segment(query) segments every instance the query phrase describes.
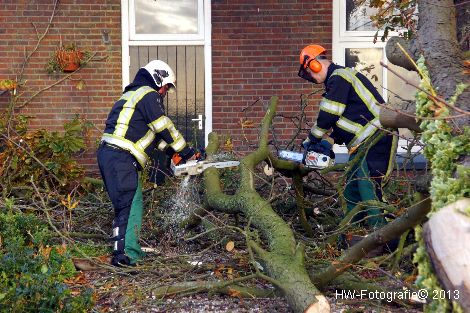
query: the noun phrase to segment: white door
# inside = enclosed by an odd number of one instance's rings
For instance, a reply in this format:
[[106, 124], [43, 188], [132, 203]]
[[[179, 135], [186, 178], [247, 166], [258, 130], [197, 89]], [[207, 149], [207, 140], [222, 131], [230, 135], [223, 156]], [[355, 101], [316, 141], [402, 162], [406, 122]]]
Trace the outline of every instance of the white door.
[[168, 94], [165, 100], [165, 111], [185, 137], [194, 147], [205, 147], [207, 143], [207, 137], [212, 128], [211, 47], [210, 1], [204, 0], [122, 0], [122, 32], [123, 88], [132, 81], [138, 69], [154, 59], [159, 59], [168, 63], [176, 73], [177, 81], [177, 93]]

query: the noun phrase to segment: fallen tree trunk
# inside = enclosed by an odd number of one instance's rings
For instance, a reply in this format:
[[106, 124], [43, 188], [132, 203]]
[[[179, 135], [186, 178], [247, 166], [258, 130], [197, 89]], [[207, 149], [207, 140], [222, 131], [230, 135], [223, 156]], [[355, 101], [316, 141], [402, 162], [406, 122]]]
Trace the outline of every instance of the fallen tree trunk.
[[[330, 308], [326, 299], [311, 281], [304, 263], [304, 246], [297, 244], [292, 230], [287, 224], [272, 208], [269, 202], [265, 200], [255, 191], [253, 174], [255, 166], [269, 157], [268, 145], [268, 133], [277, 105], [278, 97], [272, 97], [267, 111], [261, 125], [259, 148], [245, 157], [241, 160], [240, 169], [241, 178], [238, 190], [234, 195], [228, 195], [223, 192], [220, 183], [219, 171], [214, 168], [207, 169], [204, 173], [204, 181], [206, 193], [206, 201], [209, 207], [216, 210], [229, 213], [242, 213], [248, 217], [250, 224], [258, 230], [266, 243], [262, 244], [248, 238], [248, 245], [254, 252], [264, 266], [270, 280], [284, 295], [294, 312], [329, 312]], [[219, 144], [217, 135], [212, 132], [209, 136], [209, 144], [206, 150], [209, 159], [217, 152]]]
[[445, 297], [458, 302], [466, 312], [470, 312], [470, 217], [462, 212], [470, 209], [470, 199], [466, 198], [450, 204], [443, 208], [433, 215], [423, 228], [423, 236], [425, 241], [426, 249], [429, 255], [436, 274], [444, 289], [442, 294], [432, 295], [439, 297]]

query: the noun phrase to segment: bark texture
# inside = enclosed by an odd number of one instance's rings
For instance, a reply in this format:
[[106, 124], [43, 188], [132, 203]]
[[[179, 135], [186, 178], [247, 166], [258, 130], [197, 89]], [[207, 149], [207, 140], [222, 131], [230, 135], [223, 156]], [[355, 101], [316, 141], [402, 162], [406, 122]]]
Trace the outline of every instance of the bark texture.
[[413, 64], [408, 58], [401, 50], [398, 45], [399, 44], [401, 45], [413, 60], [417, 60], [419, 58], [420, 54], [416, 41], [408, 41], [403, 38], [399, 37], [391, 37], [387, 43], [386, 48], [386, 56], [389, 61], [393, 64], [400, 66], [410, 71], [417, 71], [416, 67]]
[[418, 124], [414, 118], [386, 108], [381, 108], [380, 115], [380, 122], [383, 127], [396, 129], [401, 128], [406, 128], [417, 132], [421, 131]]
[[[414, 68], [395, 43], [400, 42], [415, 60], [420, 54], [424, 55], [433, 86], [437, 88], [439, 96], [444, 99], [448, 100], [455, 94], [456, 86], [460, 83], [470, 83], [468, 77], [465, 73], [464, 56], [461, 49], [462, 45], [458, 40], [457, 35], [457, 10], [461, 11], [468, 7], [468, 4], [460, 5], [457, 8], [452, 0], [443, 0], [434, 2], [423, 0], [418, 0], [419, 13], [418, 26], [416, 38], [409, 42], [405, 42], [402, 38], [391, 38], [387, 44], [387, 57], [391, 63], [398, 65], [410, 70]], [[470, 88], [466, 88], [457, 101], [456, 106], [467, 111], [470, 111]], [[456, 129], [460, 129], [469, 124], [470, 116], [468, 114], [455, 119]], [[466, 14], [458, 14], [461, 18], [459, 26], [465, 28], [468, 23], [464, 21]]]
[[[461, 82], [468, 82], [468, 77], [464, 75], [463, 55], [457, 39], [456, 8], [452, 0], [442, 0], [438, 2], [434, 2], [419, 0], [418, 3], [419, 8], [418, 35], [421, 50], [426, 60], [432, 81], [433, 85], [439, 88], [439, 93], [447, 100], [455, 93], [456, 85]], [[470, 103], [470, 92], [468, 89], [459, 98], [458, 103], [460, 103], [461, 107], [468, 110]]]

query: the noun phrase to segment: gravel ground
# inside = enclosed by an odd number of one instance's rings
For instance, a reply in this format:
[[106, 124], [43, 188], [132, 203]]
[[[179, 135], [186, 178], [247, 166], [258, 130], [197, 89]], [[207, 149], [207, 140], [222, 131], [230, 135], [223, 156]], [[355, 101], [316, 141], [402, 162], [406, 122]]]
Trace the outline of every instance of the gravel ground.
[[[293, 313], [283, 298], [276, 298], [240, 299], [224, 296], [213, 296], [209, 298], [205, 293], [193, 296], [176, 299], [167, 299], [151, 308], [147, 308], [146, 312], [156, 312], [161, 313], [165, 312], [180, 313], [223, 313], [227, 312], [234, 313], [253, 313], [264, 312], [269, 313], [273, 312], [282, 313]], [[424, 311], [414, 308], [400, 308], [389, 305], [364, 301], [350, 301], [346, 303], [337, 300], [333, 297], [328, 297], [332, 313], [350, 313], [354, 312], [375, 313], [384, 313], [388, 312], [395, 313], [420, 313]], [[140, 309], [136, 310], [132, 309], [126, 312], [144, 312]]]
[[[183, 281], [198, 280], [206, 281], [231, 279], [226, 272], [228, 268], [233, 278], [247, 275], [251, 271], [247, 252], [243, 250], [226, 251], [225, 246], [221, 246], [206, 250], [194, 244], [174, 243], [168, 238], [160, 238], [159, 244], [151, 242], [151, 246], [157, 247], [154, 252], [149, 253], [143, 264], [144, 268], [135, 275], [124, 276], [105, 271], [101, 272], [95, 271], [85, 272], [88, 283], [94, 287], [96, 294], [96, 304], [95, 311], [102, 312], [135, 312], [210, 313], [234, 312], [239, 313], [264, 312], [293, 313], [284, 298], [268, 298], [244, 299], [218, 294], [199, 293], [186, 296], [170, 296], [160, 300], [152, 296], [152, 290], [155, 286], [170, 285]], [[362, 312], [371, 313], [375, 312], [412, 313], [419, 313], [423, 310], [409, 307], [405, 308], [385, 302], [380, 303], [376, 301], [355, 299], [349, 300], [335, 299], [335, 290], [329, 290], [326, 294], [333, 313], [339, 312], [343, 313]], [[268, 283], [256, 281], [251, 283], [260, 288], [273, 288]]]

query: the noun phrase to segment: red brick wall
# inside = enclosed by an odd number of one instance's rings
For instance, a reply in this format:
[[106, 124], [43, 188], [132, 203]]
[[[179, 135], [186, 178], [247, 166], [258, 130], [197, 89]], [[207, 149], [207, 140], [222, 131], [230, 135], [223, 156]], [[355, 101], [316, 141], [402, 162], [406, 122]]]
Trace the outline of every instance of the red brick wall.
[[[304, 82], [297, 76], [299, 52], [303, 46], [312, 43], [323, 44], [327, 49], [331, 48], [332, 3], [327, 0], [285, 0], [281, 1], [263, 0], [213, 0], [212, 5], [213, 94], [213, 129], [220, 134], [230, 136], [233, 140], [235, 149], [239, 151], [249, 151], [245, 138], [254, 143], [259, 128], [241, 130], [240, 119], [247, 118], [254, 121], [256, 127], [263, 114], [270, 97], [276, 95], [280, 97], [278, 112], [284, 116], [296, 116], [300, 107], [300, 94], [312, 92], [312, 85]], [[65, 43], [75, 42], [79, 48], [97, 53], [94, 61], [68, 79], [42, 92], [23, 108], [17, 111], [33, 116], [30, 126], [61, 130], [62, 124], [78, 114], [83, 118], [94, 123], [93, 139], [99, 138], [109, 109], [121, 93], [121, 53], [120, 0], [97, 1], [91, 0], [60, 0], [48, 32], [26, 65], [23, 76], [24, 85], [19, 89], [23, 101], [39, 90], [50, 86], [62, 78], [65, 74], [48, 74], [45, 69], [50, 56], [61, 40]], [[43, 35], [54, 8], [52, 0], [3, 0], [0, 5], [0, 79], [16, 79], [27, 54], [35, 49], [38, 33]], [[277, 139], [285, 142], [291, 138], [294, 126], [288, 118], [277, 117], [274, 124]], [[96, 169], [95, 146], [93, 141], [88, 150], [82, 157], [82, 162], [90, 169]], [[311, 101], [308, 112], [311, 122], [317, 110], [316, 101]], [[4, 93], [0, 98], [0, 109], [4, 109], [8, 98]], [[103, 43], [103, 31], [109, 34], [110, 43]], [[76, 87], [82, 79], [84, 86], [81, 90]], [[255, 105], [250, 105], [260, 99]]]
[[[18, 112], [34, 116], [31, 122], [31, 127], [43, 127], [53, 130], [61, 130], [63, 123], [70, 120], [77, 114], [96, 125], [93, 135], [94, 139], [98, 138], [104, 126], [104, 121], [112, 105], [122, 91], [121, 74], [121, 9], [119, 0], [96, 1], [92, 0], [60, 0], [48, 32], [26, 65], [23, 76], [24, 85], [18, 89], [21, 95], [20, 104], [37, 91], [53, 84], [63, 78], [65, 74], [48, 74], [45, 68], [51, 55], [61, 40], [65, 43], [74, 43], [80, 48], [96, 54], [95, 60], [69, 78], [41, 93]], [[1, 0], [0, 6], [0, 79], [17, 79], [26, 55], [33, 51], [38, 41], [37, 37], [46, 30], [54, 7], [53, 0]], [[96, 147], [93, 139], [88, 150], [82, 157], [82, 163], [92, 169], [96, 167], [95, 154]], [[4, 109], [9, 97], [4, 93], [0, 98], [0, 109]], [[103, 43], [103, 31], [109, 34], [110, 44]], [[84, 86], [81, 90], [76, 87], [81, 84]]]
[[[300, 50], [307, 44], [315, 43], [323, 45], [327, 50], [331, 50], [332, 34], [332, 1], [328, 0], [222, 0], [212, 1], [213, 104], [213, 130], [220, 134], [231, 137], [237, 151], [251, 151], [245, 138], [255, 144], [259, 128], [257, 127], [271, 96], [279, 96], [278, 114], [288, 117], [297, 116], [300, 109], [300, 95], [312, 92], [312, 84], [306, 83], [297, 76]], [[286, 143], [292, 138], [295, 127], [289, 118], [277, 117], [274, 122], [276, 138]], [[318, 109], [317, 105], [319, 96], [313, 98], [306, 110], [311, 123]], [[242, 130], [239, 121], [245, 118], [255, 121], [255, 128]], [[245, 114], [241, 109], [248, 107]], [[251, 106], [258, 99], [262, 100]]]

